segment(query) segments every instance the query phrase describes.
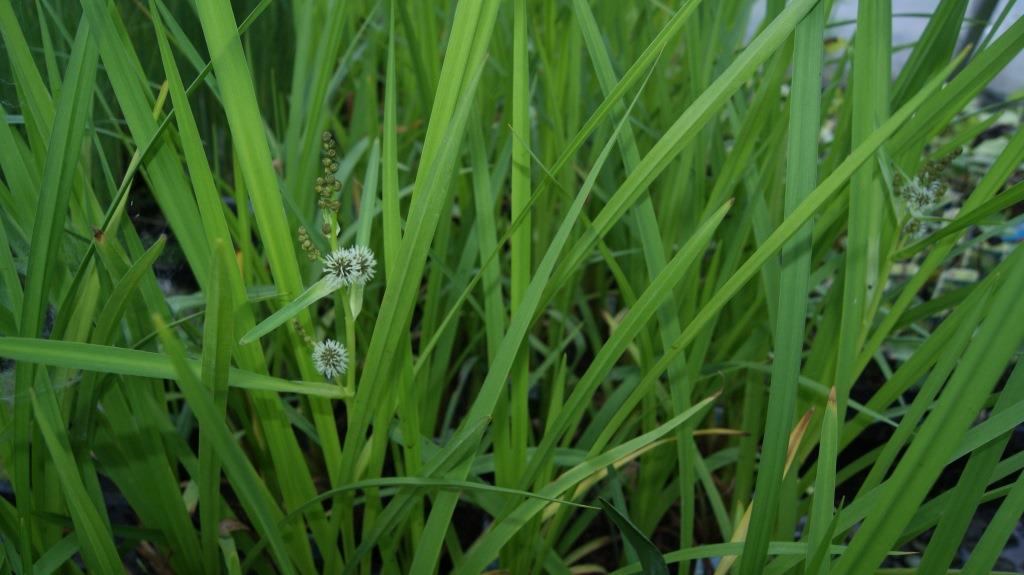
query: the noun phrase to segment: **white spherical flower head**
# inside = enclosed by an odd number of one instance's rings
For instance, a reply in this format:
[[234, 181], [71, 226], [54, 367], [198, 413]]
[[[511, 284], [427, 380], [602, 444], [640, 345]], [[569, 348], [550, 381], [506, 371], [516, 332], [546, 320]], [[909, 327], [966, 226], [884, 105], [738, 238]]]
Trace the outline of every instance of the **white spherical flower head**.
[[334, 251], [326, 256], [323, 261], [323, 271], [325, 276], [330, 277], [334, 286], [338, 288], [349, 285], [353, 282], [348, 250], [342, 249]]
[[350, 282], [356, 285], [364, 285], [373, 279], [376, 265], [376, 260], [374, 254], [368, 247], [361, 245], [356, 245], [345, 250], [347, 257]]
[[315, 367], [326, 379], [330, 380], [347, 372], [349, 358], [347, 349], [340, 343], [332, 339], [326, 339], [315, 344], [312, 355]]

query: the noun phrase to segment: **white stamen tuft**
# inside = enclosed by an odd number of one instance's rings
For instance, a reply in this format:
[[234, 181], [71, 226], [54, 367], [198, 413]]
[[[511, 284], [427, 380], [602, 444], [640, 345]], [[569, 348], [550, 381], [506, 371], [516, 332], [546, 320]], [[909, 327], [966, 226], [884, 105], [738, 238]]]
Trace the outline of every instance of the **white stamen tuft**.
[[340, 343], [332, 339], [326, 339], [315, 344], [312, 355], [315, 367], [326, 379], [330, 380], [347, 372], [349, 358], [347, 349]]

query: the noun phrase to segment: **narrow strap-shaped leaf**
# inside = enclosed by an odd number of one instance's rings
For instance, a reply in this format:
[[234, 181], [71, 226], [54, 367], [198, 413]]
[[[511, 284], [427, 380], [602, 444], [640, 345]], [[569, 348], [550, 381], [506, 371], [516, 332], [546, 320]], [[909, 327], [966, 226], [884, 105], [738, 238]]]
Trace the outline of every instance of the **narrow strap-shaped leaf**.
[[[227, 248], [223, 242], [214, 242], [212, 258], [214, 265], [211, 275], [211, 287], [205, 317], [201, 378], [222, 418], [226, 415], [231, 357], [235, 345], [232, 296], [228, 282], [229, 267], [232, 263], [228, 259]], [[204, 428], [200, 428], [199, 460], [200, 526], [204, 572], [210, 575], [216, 575], [220, 569], [219, 527], [222, 516], [222, 509], [220, 493], [221, 466], [213, 447], [213, 443]]]
[[[664, 555], [665, 561], [671, 565], [686, 560], [721, 557], [738, 553], [742, 548], [744, 542], [728, 542], [702, 545], [688, 549], [673, 551]], [[768, 556], [804, 556], [807, 551], [807, 544], [802, 542], [771, 541], [768, 547]], [[636, 573], [642, 573], [642, 567], [638, 564], [618, 568], [609, 575], [630, 575]], [[841, 554], [846, 546], [833, 545], [825, 548], [825, 552], [835, 555]]]
[[[232, 239], [224, 207], [189, 100], [190, 96], [213, 69], [213, 62], [208, 63], [186, 89], [183, 85], [157, 13], [153, 10], [153, 21], [171, 97], [177, 113], [177, 124], [185, 162], [191, 175], [205, 237], [211, 246], [217, 241], [223, 241], [229, 253]], [[266, 442], [285, 503], [293, 505], [315, 494], [315, 488], [302, 451], [277, 396], [255, 391], [251, 396], [258, 424], [265, 432]], [[234, 329], [242, 332], [256, 325], [240, 266], [232, 265], [226, 269], [235, 307]], [[329, 439], [337, 436], [333, 418], [323, 417], [327, 411], [326, 398], [311, 400], [315, 407], [314, 416], [325, 438], [323, 442], [325, 459], [333, 466], [338, 450], [337, 441]], [[268, 371], [268, 362], [259, 343], [237, 346], [234, 358], [243, 369], [262, 374]], [[239, 36], [252, 26], [273, 0], [261, 0], [236, 29]], [[326, 518], [322, 510], [311, 509], [307, 519], [316, 537], [321, 538], [325, 532]], [[301, 280], [297, 277], [282, 282], [275, 270], [276, 293], [297, 294], [301, 288]], [[307, 380], [315, 377], [309, 356], [303, 353], [296, 356], [300, 371]], [[240, 95], [221, 78], [217, 78], [220, 88], [231, 93], [233, 109]], [[222, 34], [234, 34], [232, 19], [216, 22]], [[291, 246], [290, 234], [286, 233], [271, 243]], [[272, 237], [271, 231], [261, 227], [261, 236], [264, 243]], [[249, 237], [248, 227], [238, 225], [239, 233], [245, 238]], [[250, 247], [247, 241], [238, 245], [244, 255]], [[171, 117], [170, 113], [160, 127], [165, 127]], [[263, 210], [263, 203], [255, 203], [256, 209]], [[229, 56], [229, 66], [237, 66]], [[308, 549], [306, 554], [312, 557], [312, 550]]]
[[636, 201], [648, 186], [726, 103], [730, 95], [736, 91], [748, 77], [786, 41], [796, 26], [817, 0], [795, 0], [760, 34], [743, 51], [737, 58], [679, 117], [651, 149], [610, 198], [581, 239], [577, 241], [572, 251], [567, 256], [553, 285], [560, 285], [585, 259], [598, 239], [606, 234], [611, 228]]
[[[796, 414], [796, 398], [801, 367], [810, 284], [812, 229], [809, 221], [787, 241], [780, 253], [779, 299], [775, 321], [775, 342], [764, 435], [747, 538], [739, 571], [743, 575], [752, 575], [762, 568], [768, 543], [776, 527], [788, 436]], [[824, 8], [819, 2], [796, 28], [795, 36], [793, 84], [791, 92], [784, 217], [788, 217], [817, 185], [818, 141], [821, 98], [820, 90], [823, 56]], [[808, 541], [814, 547], [820, 540], [824, 511], [820, 500], [827, 500], [827, 513], [831, 515], [833, 494], [815, 492], [810, 527], [812, 536]], [[835, 462], [819, 458], [819, 466], [831, 466], [833, 474]]]
[[[146, 142], [160, 134], [160, 127], [153, 115], [153, 97], [140, 80], [142, 73], [137, 55], [118, 30], [123, 25], [116, 4], [109, 9], [106, 3], [82, 1], [84, 16], [96, 32], [95, 42], [99, 50], [107, 74], [129, 130], [137, 142]], [[202, 242], [204, 236], [199, 228], [200, 220], [195, 201], [187, 194], [188, 182], [170, 139], [161, 138], [161, 145], [154, 147], [143, 163], [152, 183], [151, 189], [184, 252], [199, 283], [205, 284], [209, 267], [209, 249]]]
[[[562, 414], [555, 425], [545, 431], [523, 479], [524, 486], [535, 480], [541, 463], [551, 454], [565, 432], [577, 421], [582, 418], [586, 409], [598, 387], [605, 379], [626, 348], [647, 324], [682, 278], [704, 252], [711, 241], [714, 233], [732, 206], [732, 202], [727, 202], [709, 218], [677, 252], [662, 271], [639, 297], [633, 307], [601, 349], [564, 403]], [[650, 389], [638, 387], [605, 428], [590, 450], [591, 454], [599, 453], [612, 437], [627, 414], [631, 412], [641, 396]]]
[[80, 552], [78, 537], [76, 533], [70, 533], [59, 542], [51, 547], [41, 556], [37, 560], [33, 568], [33, 575], [49, 575], [58, 570], [61, 566], [72, 558], [75, 554]]
[[836, 565], [836, 573], [842, 575], [875, 568], [911, 518], [910, 513], [922, 503], [928, 491], [998, 380], [1006, 364], [1024, 337], [1024, 314], [1016, 303], [1016, 295], [1024, 286], [1024, 252], [1016, 252], [999, 267], [1007, 276], [1005, 285], [991, 300], [989, 313], [962, 357], [934, 408], [903, 455], [888, 481], [882, 487], [876, 511], [868, 514], [862, 527], [851, 541], [849, 550]]
[[95, 572], [112, 574], [126, 572], [114, 545], [113, 536], [103, 516], [105, 509], [98, 509], [86, 490], [71, 451], [55, 395], [49, 390], [43, 390], [38, 393], [31, 391], [31, 403], [36, 420], [53, 462], [53, 468], [60, 478], [76, 530], [81, 538], [81, 550], [87, 566]]
[[983, 575], [989, 573], [1006, 546], [1024, 513], [1024, 475], [1020, 475], [1012, 486], [1009, 492], [993, 518], [988, 524], [981, 538], [971, 551], [970, 556], [962, 571], [962, 575]]
[[[968, 461], [955, 488], [951, 492], [951, 505], [946, 508], [931, 538], [920, 565], [923, 572], [946, 570], [951, 564], [980, 503], [988, 483], [988, 478], [1000, 459], [1015, 427], [1024, 419], [1024, 383], [1024, 366], [1017, 365], [998, 398], [991, 417], [969, 431], [954, 457], [958, 458], [970, 452]], [[982, 428], [1003, 415], [1013, 415], [1013, 426], [994, 432]]]
[[629, 518], [613, 506], [610, 502], [603, 498], [599, 498], [601, 508], [615, 524], [624, 537], [637, 554], [644, 575], [668, 575], [669, 571], [664, 559], [656, 547], [639, 529]]
[[[83, 19], [76, 34], [48, 142], [47, 152], [34, 222], [19, 328], [21, 335], [34, 338], [39, 335], [51, 291], [70, 199], [72, 180], [84, 137], [86, 122], [92, 101], [98, 63], [98, 57], [90, 25]], [[24, 569], [29, 570], [33, 561], [30, 541], [33, 536], [33, 507], [31, 494], [29, 441], [32, 433], [31, 413], [35, 404], [28, 401], [29, 392], [39, 381], [35, 364], [20, 364], [15, 369], [15, 395], [22, 400], [14, 404], [14, 448], [12, 472], [21, 529], [25, 533], [20, 550]], [[94, 569], [104, 565], [110, 567], [107, 555], [112, 547], [93, 539], [87, 545]], [[51, 456], [67, 439], [63, 418], [49, 422]], [[55, 399], [44, 392], [41, 398], [42, 413], [46, 415], [59, 414], [59, 410], [50, 409]], [[84, 510], [80, 510], [81, 517], [92, 523], [92, 517]], [[80, 487], [69, 477], [68, 490]]]
[[298, 315], [311, 305], [333, 293], [338, 289], [337, 283], [329, 276], [325, 276], [305, 290], [297, 297], [273, 314], [255, 326], [244, 334], [238, 344], [247, 346]]
[[[154, 316], [153, 320], [172, 366], [171, 378], [176, 380], [189, 405], [219, 458], [237, 496], [262, 535], [267, 538], [278, 570], [287, 575], [296, 573], [292, 555], [279, 525], [283, 515], [250, 461], [235, 441], [210, 393], [201, 383], [195, 373], [193, 363], [186, 359], [183, 346], [173, 333], [168, 330], [159, 316]], [[298, 543], [300, 534], [292, 532], [288, 540], [294, 545]], [[302, 558], [302, 554], [297, 554], [294, 559]]]
[[945, 76], [962, 59], [962, 55], [935, 77], [913, 98], [895, 113], [866, 140], [831, 174], [820, 183], [715, 293], [705, 304], [666, 353], [648, 373], [644, 378], [651, 381], [662, 374], [677, 354], [681, 353], [703, 328], [721, 309], [757, 272], [807, 220], [842, 188], [853, 172], [893, 135], [897, 130], [941, 85]]
[[[158, 353], [100, 345], [30, 338], [0, 337], [0, 357], [5, 357], [28, 364], [32, 363], [78, 369], [164, 379], [169, 378], [173, 371], [169, 357]], [[284, 393], [295, 393], [336, 399], [344, 397], [344, 393], [337, 386], [319, 382], [293, 382], [274, 377], [232, 368], [229, 373], [229, 384], [237, 388]], [[194, 365], [198, 365], [197, 360], [189, 360]]]
[[[647, 446], [663, 437], [680, 425], [703, 414], [717, 398], [717, 394], [706, 398], [653, 430], [595, 456], [568, 470], [538, 492], [543, 495], [555, 497], [573, 487], [588, 477], [624, 457]], [[498, 550], [518, 529], [520, 525], [542, 510], [546, 504], [542, 501], [530, 500], [520, 505], [510, 514], [494, 524], [472, 545], [454, 572], [458, 575], [478, 574], [496, 554]]]
[[318, 495], [315, 499], [292, 511], [283, 519], [286, 523], [308, 506], [329, 499], [341, 493], [378, 487], [405, 487], [487, 492], [520, 497], [536, 498], [552, 503], [556, 503], [581, 508], [596, 509], [595, 507], [555, 497], [549, 497], [521, 490], [496, 486], [478, 482], [450, 479], [442, 479], [426, 477], [404, 476], [400, 477], [384, 477], [359, 481], [333, 488]]

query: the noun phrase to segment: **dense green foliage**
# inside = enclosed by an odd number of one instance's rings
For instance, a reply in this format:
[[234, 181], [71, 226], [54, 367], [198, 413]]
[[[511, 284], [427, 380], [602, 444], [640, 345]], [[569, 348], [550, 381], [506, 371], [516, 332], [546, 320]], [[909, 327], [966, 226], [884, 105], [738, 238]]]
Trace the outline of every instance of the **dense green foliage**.
[[[1019, 98], [980, 108], [984, 88], [1024, 49], [1024, 24], [995, 11], [975, 46], [957, 47], [961, 31], [985, 25], [967, 17], [967, 0], [940, 0], [932, 14], [894, 15], [890, 0], [861, 1], [855, 23], [832, 22], [830, 0], [767, 0], [763, 23], [754, 22], [754, 0], [341, 0], [0, 1], [0, 353], [5, 401], [0, 406], [0, 462], [7, 496], [0, 498], [0, 573], [479, 573], [490, 568], [510, 573], [872, 573], [928, 532], [921, 573], [988, 573], [1024, 510], [1024, 454], [1005, 449], [1024, 416], [1024, 372], [1015, 362], [1024, 334], [1024, 251], [992, 248], [989, 241], [1018, 223], [1024, 138], [1013, 117]], [[956, 555], [969, 523], [982, 503], [997, 510], [964, 566]], [[927, 19], [923, 36], [910, 46], [894, 46], [892, 29], [907, 18]], [[852, 41], [833, 38], [840, 26], [856, 26]]]

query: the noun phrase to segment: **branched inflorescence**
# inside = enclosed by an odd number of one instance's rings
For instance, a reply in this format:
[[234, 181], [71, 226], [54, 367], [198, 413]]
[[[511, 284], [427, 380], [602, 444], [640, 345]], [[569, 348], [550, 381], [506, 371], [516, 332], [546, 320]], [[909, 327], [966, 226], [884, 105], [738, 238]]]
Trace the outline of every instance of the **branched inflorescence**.
[[904, 202], [908, 209], [910, 218], [905, 227], [905, 232], [912, 237], [921, 235], [927, 232], [924, 220], [928, 212], [938, 206], [946, 195], [949, 187], [944, 177], [944, 173], [952, 161], [960, 152], [959, 148], [952, 153], [939, 160], [926, 163], [919, 174], [908, 181], [898, 173], [893, 177], [893, 188], [900, 199]]
[[[324, 155], [321, 160], [323, 171], [317, 178], [314, 185], [314, 190], [317, 196], [317, 204], [324, 214], [324, 221], [321, 227], [321, 232], [325, 237], [330, 237], [333, 230], [332, 222], [337, 220], [337, 215], [340, 210], [340, 201], [333, 196], [342, 189], [342, 183], [334, 176], [338, 169], [336, 142], [332, 134], [325, 131], [322, 136], [322, 146]], [[298, 241], [303, 251], [312, 262], [324, 257], [313, 243], [308, 231], [304, 226], [300, 226], [297, 231]]]
[[322, 255], [319, 249], [316, 248], [311, 239], [307, 230], [304, 226], [300, 226], [297, 233], [300, 246], [310, 261], [321, 259]]
[[[342, 186], [341, 182], [336, 178], [335, 174], [338, 169], [336, 143], [332, 134], [325, 131], [322, 136], [322, 145], [324, 152], [324, 157], [322, 158], [323, 174], [317, 178], [314, 188], [318, 198], [318, 207], [325, 211], [336, 215], [340, 209], [340, 201], [333, 197], [335, 193], [340, 192]], [[322, 227], [322, 232], [325, 236], [329, 236], [332, 230], [327, 217], [325, 217], [325, 221]]]
[[348, 347], [332, 339], [326, 339], [315, 343], [310, 335], [301, 330], [299, 332], [304, 341], [313, 348], [312, 357], [316, 370], [329, 380], [345, 374], [348, 368], [350, 349], [355, 349], [355, 331], [350, 328], [362, 307], [363, 287], [374, 278], [376, 259], [372, 251], [366, 245], [355, 245], [345, 248], [333, 249], [340, 234], [338, 216], [341, 204], [335, 196], [343, 186], [335, 175], [339, 167], [336, 142], [331, 132], [323, 132], [322, 139], [323, 155], [322, 159], [323, 173], [316, 180], [314, 187], [317, 197], [317, 204], [323, 215], [322, 233], [327, 237], [333, 250], [325, 255], [315, 246], [308, 230], [300, 226], [297, 233], [300, 246], [311, 261], [321, 260], [324, 277], [329, 289], [353, 288], [347, 291], [346, 318], [347, 339]]

